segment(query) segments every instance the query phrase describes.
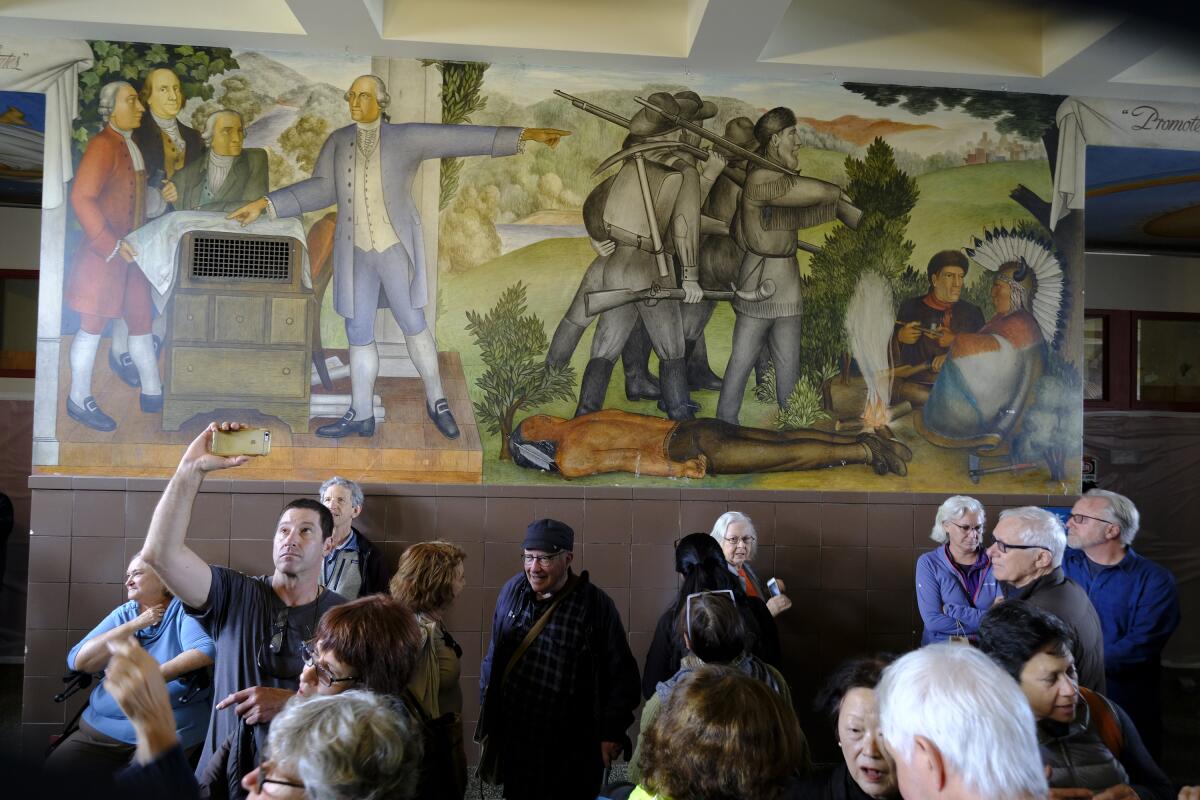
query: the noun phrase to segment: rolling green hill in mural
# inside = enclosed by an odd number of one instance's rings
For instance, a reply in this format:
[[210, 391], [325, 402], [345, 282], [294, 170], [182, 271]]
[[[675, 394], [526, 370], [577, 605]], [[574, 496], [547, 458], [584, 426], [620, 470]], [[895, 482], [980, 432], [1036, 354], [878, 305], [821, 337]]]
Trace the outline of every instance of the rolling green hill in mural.
[[[464, 273], [440, 276], [438, 336], [440, 349], [459, 351], [469, 383], [484, 371], [477, 352], [466, 331], [466, 309], [486, 311], [505, 288], [521, 280], [528, 288], [529, 310], [541, 317], [548, 335], [552, 333], [594, 254], [586, 239], [548, 239], [499, 257]], [[921, 175], [917, 180], [922, 195], [913, 211], [908, 236], [916, 245], [912, 265], [922, 273], [928, 257], [939, 250], [964, 246], [985, 228], [1029, 217], [1008, 195], [1020, 183], [1043, 196], [1049, 196], [1050, 182], [1045, 161], [1026, 161], [964, 166]], [[944, 459], [943, 466], [930, 467], [920, 454], [935, 449], [910, 430], [897, 432], [916, 453], [908, 481], [918, 490], [920, 485], [970, 485], [956, 458]], [[698, 483], [707, 487], [786, 488], [821, 488], [827, 479], [822, 471], [770, 475], [709, 477]], [[485, 480], [500, 483], [561, 482], [558, 476], [547, 476], [496, 461], [498, 438], [482, 432], [485, 455]], [[729, 356], [734, 316], [728, 304], [721, 303], [706, 330], [711, 362], [719, 373]], [[805, 174], [837, 181], [843, 176], [843, 153], [806, 149], [800, 160]], [[627, 402], [619, 367], [611, 380], [605, 407], [658, 415], [650, 401]], [[750, 386], [743, 407], [742, 424], [771, 428], [775, 407], [756, 401]], [[865, 490], [906, 490], [905, 479], [877, 476], [864, 468], [855, 473]], [[623, 475], [608, 475], [580, 480], [596, 484], [680, 485], [679, 481]], [[571, 365], [581, 374], [588, 359], [593, 326], [580, 342]], [[574, 413], [574, 401], [558, 401], [539, 408], [539, 412], [568, 417]], [[718, 394], [714, 392], [697, 392], [692, 396], [703, 405], [703, 416], [712, 415]], [[830, 225], [803, 231], [801, 237], [819, 245]], [[1032, 492], [1044, 486], [1045, 470], [1025, 475]], [[808, 256], [801, 253], [801, 269], [806, 270]], [[973, 269], [968, 282], [978, 281], [979, 273]]]

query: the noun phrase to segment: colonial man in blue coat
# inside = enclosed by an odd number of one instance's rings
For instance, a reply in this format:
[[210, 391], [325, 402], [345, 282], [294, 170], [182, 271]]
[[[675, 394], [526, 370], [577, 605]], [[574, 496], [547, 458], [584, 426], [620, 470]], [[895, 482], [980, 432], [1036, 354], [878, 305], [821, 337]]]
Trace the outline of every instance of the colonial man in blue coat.
[[410, 194], [415, 174], [425, 159], [478, 155], [507, 156], [522, 151], [524, 141], [538, 141], [554, 147], [567, 130], [432, 124], [388, 124], [385, 111], [390, 101], [384, 82], [375, 75], [357, 77], [345, 95], [354, 124], [333, 132], [322, 147], [311, 178], [270, 193], [228, 215], [247, 225], [267, 210], [275, 217], [292, 217], [337, 204], [333, 259], [334, 309], [345, 318], [351, 374], [351, 407], [339, 421], [317, 428], [317, 435], [331, 438], [374, 435], [373, 394], [380, 363], [374, 337], [374, 323], [381, 291], [406, 340], [408, 352], [424, 383], [427, 413], [444, 436], [455, 439], [460, 433], [442, 389], [435, 342], [423, 310], [429, 300], [420, 216]]

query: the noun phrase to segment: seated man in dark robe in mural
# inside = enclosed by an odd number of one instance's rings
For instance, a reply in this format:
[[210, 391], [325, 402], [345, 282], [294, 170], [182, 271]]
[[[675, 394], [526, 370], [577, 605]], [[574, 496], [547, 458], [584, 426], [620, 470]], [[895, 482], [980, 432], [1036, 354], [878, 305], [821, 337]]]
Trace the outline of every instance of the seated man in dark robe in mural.
[[923, 404], [957, 336], [978, 331], [984, 324], [983, 314], [977, 306], [960, 298], [969, 265], [967, 257], [959, 250], [945, 250], [934, 255], [928, 263], [927, 270], [931, 290], [922, 296], [908, 298], [901, 303], [897, 315], [897, 327], [892, 343], [895, 382], [892, 393], [894, 400], [909, 400], [915, 406]]
[[994, 446], [1007, 437], [1018, 420], [1031, 388], [1041, 374], [1045, 363], [1046, 337], [1032, 307], [1038, 288], [1038, 279], [1033, 269], [1022, 259], [1001, 264], [990, 292], [997, 313], [976, 333], [965, 333], [956, 337], [924, 408], [922, 433], [935, 444], [962, 445], [977, 439], [980, 446]]
[[708, 418], [680, 422], [611, 409], [567, 419], [545, 415], [530, 416], [517, 425], [509, 441], [509, 451], [518, 466], [558, 473], [566, 479], [619, 471], [651, 476], [700, 478], [707, 475], [794, 471], [867, 463], [879, 474], [905, 475], [912, 452], [903, 443], [871, 433], [839, 434], [814, 430], [776, 431], [746, 427]]

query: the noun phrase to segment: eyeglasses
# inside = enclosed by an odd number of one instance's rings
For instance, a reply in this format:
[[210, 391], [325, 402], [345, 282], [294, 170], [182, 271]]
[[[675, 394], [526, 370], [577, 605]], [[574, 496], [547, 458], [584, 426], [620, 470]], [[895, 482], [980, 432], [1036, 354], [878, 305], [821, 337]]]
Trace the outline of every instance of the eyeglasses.
[[1114, 521], [1077, 513], [1071, 513], [1068, 518], [1077, 524], [1083, 524], [1085, 520], [1091, 520], [1101, 522], [1107, 524], [1118, 525]]
[[260, 764], [256, 773], [255, 788], [255, 794], [263, 794], [263, 785], [272, 784], [301, 789], [306, 789], [305, 784], [275, 779], [267, 777], [274, 765], [270, 760], [264, 760]]
[[1026, 545], [1008, 544], [998, 539], [993, 536], [993, 541], [995, 545], [1001, 553], [1006, 553], [1011, 550], [1017, 550], [1040, 549], [1050, 552], [1050, 548], [1039, 545]]
[[980, 524], [969, 526], [959, 524], [959, 523], [947, 520], [948, 524], [953, 525], [965, 533], [969, 532], [974, 533], [982, 533], [984, 529], [984, 525]]
[[709, 595], [726, 596], [730, 602], [736, 604], [735, 593], [730, 589], [722, 589], [697, 592], [688, 595], [685, 601], [685, 625], [689, 639], [692, 638], [691, 615], [692, 602], [697, 598]]
[[301, 644], [301, 655], [306, 666], [314, 667], [318, 681], [322, 686], [329, 687], [336, 683], [349, 682], [355, 682], [360, 679], [356, 676], [336, 677], [329, 668], [318, 660], [316, 654], [307, 641]]
[[752, 536], [743, 536], [739, 537], [735, 536], [726, 536], [724, 541], [733, 545], [736, 546], [740, 544], [750, 547], [756, 540], [756, 538]]
[[[284, 648], [289, 626], [291, 608], [285, 606], [274, 613], [269, 640], [261, 640], [256, 655], [256, 664], [261, 674], [281, 680], [297, 680], [303, 668], [303, 662], [297, 658], [298, 653], [291, 647]], [[319, 618], [320, 604], [314, 601], [312, 622], [299, 638], [302, 643], [312, 637]], [[323, 591], [322, 586], [318, 591], [318, 599]]]
[[522, 553], [523, 562], [526, 566], [531, 565], [536, 561], [538, 565], [543, 567], [547, 566], [553, 561], [562, 555], [565, 551], [551, 554], [535, 555], [527, 553]]

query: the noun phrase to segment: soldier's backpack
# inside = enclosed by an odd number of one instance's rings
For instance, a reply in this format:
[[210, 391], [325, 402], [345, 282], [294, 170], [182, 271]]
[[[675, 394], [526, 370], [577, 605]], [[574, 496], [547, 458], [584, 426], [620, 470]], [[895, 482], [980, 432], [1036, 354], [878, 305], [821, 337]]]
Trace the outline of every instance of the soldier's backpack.
[[669, 237], [668, 230], [671, 215], [682, 185], [683, 177], [680, 172], [650, 160], [644, 160], [647, 187], [652, 198], [660, 248], [655, 248], [636, 159], [627, 157], [610, 186], [602, 214], [604, 227], [609, 239], [623, 245], [635, 247], [646, 252], [662, 252]]

